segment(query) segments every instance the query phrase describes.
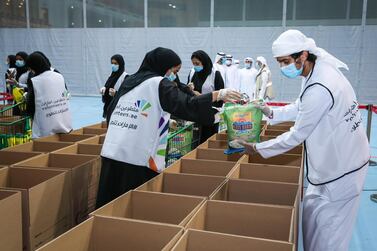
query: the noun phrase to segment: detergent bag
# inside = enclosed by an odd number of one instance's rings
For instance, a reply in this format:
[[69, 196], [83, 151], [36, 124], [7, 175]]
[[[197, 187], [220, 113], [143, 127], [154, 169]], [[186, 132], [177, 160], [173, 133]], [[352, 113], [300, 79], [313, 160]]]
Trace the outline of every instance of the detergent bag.
[[242, 104], [236, 104], [228, 103], [224, 106], [224, 110], [223, 114], [227, 129], [228, 145], [230, 149], [243, 149], [243, 146], [236, 142], [237, 139], [241, 139], [245, 141], [250, 143], [259, 142], [260, 138], [261, 129], [262, 113], [260, 109], [256, 108], [254, 104], [250, 103]]

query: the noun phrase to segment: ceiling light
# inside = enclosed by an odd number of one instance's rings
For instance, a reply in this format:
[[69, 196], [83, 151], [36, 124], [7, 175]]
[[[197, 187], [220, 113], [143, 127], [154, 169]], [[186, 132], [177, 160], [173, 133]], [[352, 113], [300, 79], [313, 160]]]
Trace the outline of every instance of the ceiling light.
[[100, 19], [97, 21], [100, 23], [103, 21]]

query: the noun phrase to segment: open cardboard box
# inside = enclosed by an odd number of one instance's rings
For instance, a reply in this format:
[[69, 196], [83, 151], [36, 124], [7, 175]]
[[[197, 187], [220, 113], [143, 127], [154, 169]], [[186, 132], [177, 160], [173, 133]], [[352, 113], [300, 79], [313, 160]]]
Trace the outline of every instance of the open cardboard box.
[[59, 154], [52, 153], [48, 154], [42, 155], [19, 163], [16, 166], [25, 167], [42, 168], [68, 171], [68, 174], [71, 179], [71, 193], [73, 212], [73, 224], [79, 223], [86, 219], [88, 214], [94, 210], [96, 202], [99, 179], [101, 167], [101, 160], [99, 156], [87, 155]]
[[163, 224], [146, 222], [134, 220], [96, 216], [90, 218], [61, 236], [42, 247], [38, 251], [107, 251], [117, 251], [130, 250], [135, 251], [156, 250], [169, 251], [182, 235], [183, 229], [178, 226]]
[[[292, 149], [285, 153], [286, 154], [296, 154], [303, 155], [303, 146], [301, 145], [298, 146]], [[276, 136], [261, 136], [260, 138], [260, 142], [262, 142], [270, 140], [276, 138]]]
[[184, 227], [192, 216], [199, 208], [204, 203], [205, 199], [204, 197], [198, 197], [182, 195], [168, 194], [151, 192], [135, 191], [130, 191], [97, 210], [92, 213], [91, 215], [107, 216], [132, 219], [178, 225]]
[[235, 163], [231, 162], [220, 161], [208, 160], [186, 159], [180, 159], [167, 168], [162, 172], [167, 173], [181, 173], [201, 175], [219, 176], [223, 177], [227, 177], [231, 172], [235, 165]]
[[177, 243], [173, 248], [172, 251], [230, 251], [228, 250], [237, 251], [251, 250], [270, 251], [294, 251], [294, 244], [286, 242], [279, 241], [275, 241], [264, 239], [241, 236], [211, 232], [192, 229], [188, 229]]
[[268, 125], [266, 126], [266, 130], [276, 130], [285, 131], [289, 131], [292, 126], [294, 126], [294, 124], [290, 125], [282, 125], [279, 124], [275, 125]]
[[13, 165], [30, 158], [41, 155], [41, 153], [25, 152], [14, 152], [0, 151], [0, 165], [5, 166], [9, 166]]
[[272, 165], [249, 163], [238, 163], [232, 171], [228, 178], [237, 179], [257, 180], [264, 181], [280, 182], [287, 183], [296, 184], [300, 184], [301, 174], [301, 169], [294, 166], [286, 166]]
[[242, 203], [218, 201], [211, 200], [205, 202], [196, 214], [195, 214], [186, 227], [187, 229], [191, 228], [201, 230], [229, 234], [267, 239], [283, 241], [293, 243], [294, 239], [294, 209], [289, 207]]
[[294, 166], [298, 168], [301, 168], [303, 159], [302, 155], [290, 154], [284, 154], [265, 159], [261, 156], [258, 154], [250, 156], [246, 154], [240, 161], [240, 163], [253, 163], [260, 164], [275, 165], [290, 166]]
[[225, 161], [237, 162], [243, 155], [244, 154], [238, 153], [237, 153], [229, 155], [224, 154], [224, 150], [220, 149], [213, 149], [197, 148], [189, 153], [182, 157], [182, 159], [204, 159], [208, 160]]
[[147, 191], [156, 192], [177, 194], [199, 196], [205, 197], [209, 197], [226, 181], [225, 177], [221, 177], [201, 175], [184, 174], [168, 173], [162, 173], [139, 187], [135, 190], [142, 191]]
[[275, 130], [269, 129], [267, 128], [264, 132], [264, 136], [275, 136], [275, 137], [280, 135], [286, 132], [285, 130]]
[[109, 128], [107, 127], [107, 123], [106, 121], [102, 121], [102, 122], [95, 124], [87, 126], [85, 127], [90, 128]]
[[71, 134], [54, 134], [56, 135], [52, 135], [36, 139], [34, 141], [56, 142], [69, 142], [73, 143], [82, 141], [89, 138], [94, 137], [94, 135], [89, 135]]
[[78, 143], [58, 150], [53, 152], [53, 153], [68, 154], [78, 154], [91, 155], [95, 155], [99, 156], [101, 153], [102, 145]]
[[104, 143], [105, 137], [107, 135], [99, 135], [101, 136], [96, 136], [82, 141], [79, 143], [88, 144], [98, 144], [102, 145]]
[[85, 128], [78, 129], [71, 132], [70, 134], [88, 135], [101, 135], [106, 134], [107, 130], [107, 128], [99, 128], [87, 127], [83, 127]]
[[26, 152], [30, 152], [47, 153], [55, 151], [72, 145], [74, 143], [60, 142], [54, 142], [33, 141], [26, 143], [7, 148], [6, 148], [1, 151], [7, 151]]
[[68, 230], [71, 226], [71, 210], [70, 191], [67, 189], [69, 181], [67, 178], [67, 172], [63, 171], [32, 168], [21, 168], [13, 167], [0, 169], [0, 187], [9, 190], [14, 190], [21, 191], [22, 201], [23, 242], [23, 250], [34, 250], [40, 246]]
[[0, 244], [2, 250], [17, 251], [22, 251], [22, 215], [21, 192], [8, 190], [0, 189]]

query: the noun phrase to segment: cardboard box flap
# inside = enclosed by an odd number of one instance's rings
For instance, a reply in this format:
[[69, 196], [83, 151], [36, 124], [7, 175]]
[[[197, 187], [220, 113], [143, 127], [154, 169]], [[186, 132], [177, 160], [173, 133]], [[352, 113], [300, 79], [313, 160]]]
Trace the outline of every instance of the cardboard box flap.
[[91, 144], [85, 144], [80, 143], [73, 145], [59, 150], [54, 152], [54, 153], [65, 154], [78, 154], [91, 155], [95, 155], [99, 156], [101, 152], [102, 146], [103, 145]]
[[228, 250], [237, 251], [251, 250], [270, 251], [294, 251], [294, 245], [290, 243], [279, 241], [275, 241], [264, 239], [240, 236], [203, 231], [192, 229], [188, 229], [185, 233], [181, 238], [172, 250], [173, 251], [230, 251]]
[[70, 134], [55, 134], [57, 135], [53, 135], [33, 140], [36, 141], [41, 141], [54, 142], [58, 141], [59, 142], [77, 142], [93, 137], [93, 135], [88, 135]]
[[301, 167], [302, 165], [302, 157], [301, 155], [287, 154], [284, 154], [276, 156], [266, 159], [265, 160], [262, 156], [258, 155], [249, 156], [248, 162], [251, 163], [264, 164], [273, 165], [277, 165], [292, 166]]
[[59, 149], [64, 148], [73, 144], [74, 143], [64, 142], [51, 142], [35, 141], [31, 141], [33, 142], [23, 143], [25, 144], [16, 145], [16, 146], [4, 149], [4, 151], [8, 151], [27, 152], [37, 152], [46, 153], [55, 151]]
[[30, 158], [40, 155], [40, 153], [28, 152], [16, 152], [0, 151], [0, 165], [12, 165]]
[[236, 162], [244, 155], [242, 154], [238, 154], [226, 155], [224, 154], [224, 150], [220, 149], [208, 149], [198, 148], [190, 153], [183, 157], [185, 159], [191, 158], [192, 159], [205, 159], [210, 160], [225, 161], [229, 161]]
[[188, 174], [207, 175], [216, 176], [220, 176], [224, 177], [228, 175], [234, 166], [235, 165], [233, 162], [229, 162], [209, 160], [182, 159], [173, 164], [168, 168], [163, 171], [165, 172], [184, 173]]

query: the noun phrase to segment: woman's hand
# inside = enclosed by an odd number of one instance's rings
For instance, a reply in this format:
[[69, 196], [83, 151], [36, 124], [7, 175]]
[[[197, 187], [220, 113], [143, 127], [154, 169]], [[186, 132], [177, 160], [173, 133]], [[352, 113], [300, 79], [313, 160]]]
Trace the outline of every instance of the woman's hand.
[[107, 87], [103, 87], [101, 88], [100, 89], [100, 94], [103, 95], [105, 94], [106, 88]]
[[110, 88], [109, 91], [109, 95], [111, 96], [115, 96], [116, 92], [117, 91], [113, 88]]

